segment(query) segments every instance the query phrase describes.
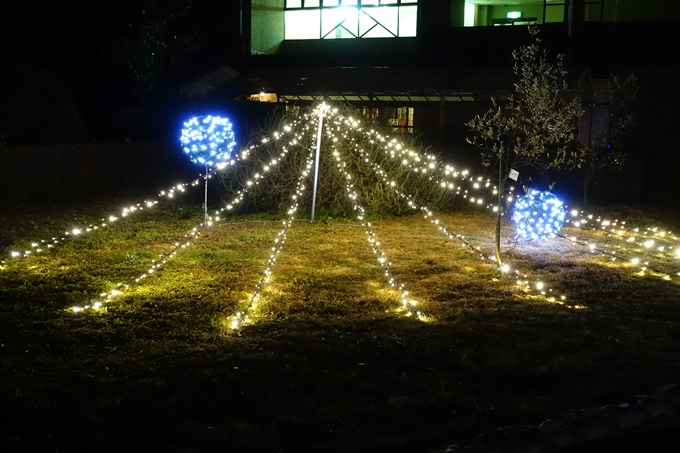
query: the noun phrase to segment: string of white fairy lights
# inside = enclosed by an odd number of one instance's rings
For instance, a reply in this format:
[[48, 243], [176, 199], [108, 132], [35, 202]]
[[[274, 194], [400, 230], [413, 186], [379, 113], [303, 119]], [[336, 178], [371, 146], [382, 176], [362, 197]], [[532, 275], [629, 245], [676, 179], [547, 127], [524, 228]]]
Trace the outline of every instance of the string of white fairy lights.
[[[160, 254], [158, 260], [153, 260], [151, 266], [144, 272], [134, 279], [134, 283], [138, 283], [163, 268], [172, 259], [176, 256], [178, 251], [191, 245], [191, 241], [200, 234], [204, 227], [202, 226], [193, 228], [191, 232], [187, 233], [181, 241], [175, 243], [168, 252]], [[83, 306], [77, 305], [70, 308], [75, 313], [91, 310], [105, 309], [105, 305], [121, 294], [132, 286], [131, 282], [128, 283], [118, 283], [113, 290], [99, 294], [101, 298]]]
[[[373, 130], [369, 130], [369, 134], [376, 134], [376, 140], [368, 140], [372, 144], [388, 141], [386, 146], [395, 148], [389, 152], [391, 158], [402, 158], [402, 165], [409, 165], [410, 161], [406, 157], [410, 157], [412, 161], [419, 162], [423, 159], [419, 153], [405, 149], [394, 139], [387, 141], [386, 138]], [[537, 281], [532, 284], [528, 279], [526, 274], [522, 275], [518, 270], [514, 270], [517, 280], [517, 284], [527, 293], [533, 288], [549, 301], [565, 305], [566, 296], [562, 295], [557, 298], [550, 294], [554, 292], [541, 281]], [[468, 171], [457, 172], [453, 166], [444, 165], [444, 174], [457, 177], [463, 181], [467, 179], [474, 189], [486, 188], [492, 191], [493, 196], [497, 194], [497, 187], [492, 185], [490, 179], [481, 177], [471, 178]], [[464, 236], [454, 232], [439, 223], [438, 219], [432, 217], [432, 212], [426, 207], [420, 205], [420, 209], [426, 212], [425, 218], [430, 220], [434, 224], [451, 239], [456, 239], [472, 250], [478, 253], [481, 258], [495, 262], [495, 257], [487, 256], [481, 251], [465, 240]], [[366, 155], [362, 153], [362, 157], [366, 163], [373, 165], [375, 171], [383, 178], [385, 183], [400, 196], [406, 196], [395, 188], [396, 182], [387, 180], [387, 174], [374, 162], [369, 159]], [[433, 155], [426, 155], [424, 159], [430, 163], [426, 166], [415, 167], [414, 171], [423, 173], [437, 168], [436, 159]], [[339, 120], [351, 128], [361, 130], [360, 121], [338, 115]], [[458, 188], [457, 194], [460, 194], [460, 186], [455, 186], [450, 182], [440, 179], [435, 182], [443, 188]], [[482, 198], [471, 197], [470, 202], [476, 205], [484, 205]], [[509, 204], [517, 197], [511, 192], [515, 187], [511, 187], [507, 200]], [[488, 204], [484, 206], [497, 212], [498, 206]], [[411, 207], [418, 207], [411, 198], [406, 198]], [[586, 308], [580, 305], [574, 305], [569, 308]], [[506, 273], [510, 270], [507, 264], [503, 268]], [[467, 197], [467, 189], [462, 196]]]
[[[680, 258], [680, 245], [676, 246], [663, 245], [655, 247], [657, 240], [665, 240], [669, 242], [680, 241], [676, 235], [659, 227], [649, 227], [645, 229], [637, 227], [619, 227], [619, 219], [612, 221], [597, 216], [573, 209], [570, 214], [578, 219], [565, 219], [565, 223], [577, 228], [583, 229], [585, 227], [607, 233], [609, 238], [621, 240], [628, 234], [626, 242], [643, 247], [643, 251], [653, 251], [663, 254], [669, 259]], [[586, 247], [593, 253], [600, 253], [604, 256], [609, 256], [614, 261], [619, 260], [628, 262], [637, 267], [641, 272], [650, 271], [660, 275], [663, 280], [671, 280], [669, 273], [657, 271], [649, 268], [649, 261], [642, 261], [640, 257], [624, 258], [603, 246], [599, 246], [590, 241], [578, 240], [575, 236], [557, 235], [563, 239], [567, 239], [573, 244]], [[507, 201], [509, 205], [521, 196], [512, 193], [513, 186], [511, 186]], [[472, 183], [475, 190], [482, 187], [477, 183]], [[495, 213], [498, 208], [487, 204], [487, 208], [492, 206]], [[482, 181], [482, 177], [468, 179]], [[641, 236], [644, 240], [636, 240], [636, 236]], [[626, 221], [620, 221], [621, 226], [625, 225]], [[497, 194], [495, 187], [492, 194]], [[489, 188], [488, 183], [484, 187]], [[680, 271], [676, 274], [680, 277]], [[597, 222], [600, 226], [595, 225]]]
[[[256, 309], [257, 303], [264, 285], [269, 282], [272, 268], [276, 260], [276, 256], [283, 246], [288, 228], [292, 225], [299, 201], [304, 190], [303, 182], [311, 173], [314, 154], [310, 153], [305, 169], [299, 178], [296, 193], [293, 197], [294, 202], [288, 211], [289, 218], [284, 221], [284, 228], [277, 234], [271, 254], [262, 276], [253, 293], [249, 298], [248, 304], [244, 310], [238, 312], [231, 318], [230, 327], [235, 330], [250, 321], [250, 313]], [[349, 197], [354, 200], [354, 206], [367, 233], [369, 243], [375, 253], [379, 255], [378, 261], [386, 270], [386, 275], [391, 286], [397, 287], [402, 295], [402, 302], [409, 309], [409, 313], [420, 319], [424, 319], [422, 313], [415, 309], [415, 301], [407, 299], [408, 292], [404, 291], [403, 285], [397, 285], [396, 281], [392, 275], [390, 267], [391, 263], [379, 248], [379, 244], [370, 228], [370, 223], [365, 220], [364, 210], [356, 201], [358, 195], [353, 191], [350, 183], [346, 187]], [[327, 109], [322, 105], [315, 111], [317, 115], [327, 115]], [[337, 163], [341, 173], [348, 177], [342, 165]], [[333, 154], [340, 161], [339, 155], [336, 149]], [[309, 123], [305, 129], [311, 129]]]
[[[52, 249], [70, 238], [79, 236], [105, 228], [122, 218], [128, 217], [132, 215], [154, 207], [159, 203], [159, 200], [146, 200], [142, 202], [123, 207], [118, 215], [110, 214], [103, 218], [98, 222], [90, 224], [86, 227], [76, 226], [60, 235], [47, 240], [44, 239], [37, 242], [31, 242], [31, 248], [26, 249], [22, 252], [14, 250], [9, 253], [8, 257], [14, 259], [26, 257], [32, 254], [40, 254], [47, 250]], [[218, 168], [211, 171], [190, 182], [178, 184], [168, 189], [161, 191], [157, 197], [162, 199], [163, 197], [172, 198], [178, 193], [184, 193], [187, 187], [195, 187], [199, 185], [200, 181], [210, 177], [218, 171], [234, 164], [239, 159], [232, 159], [231, 161], [223, 163]]]
[[[496, 204], [486, 202], [483, 197], [475, 196], [472, 191], [479, 191], [483, 189], [488, 189], [492, 196], [496, 196], [498, 188], [493, 184], [492, 179], [481, 176], [472, 176], [468, 170], [458, 170], [452, 165], [445, 163], [432, 154], [423, 153], [409, 149], [395, 138], [391, 138], [373, 129], [367, 129], [361, 125], [361, 120], [345, 117], [337, 112], [337, 108], [331, 111], [350, 128], [366, 135], [370, 144], [374, 144], [384, 150], [385, 156], [393, 160], [401, 160], [402, 165], [417, 174], [425, 174], [430, 175], [430, 179], [442, 188], [456, 191], [456, 195], [460, 195], [474, 205], [497, 212], [499, 208]], [[511, 203], [517, 197], [514, 193], [514, 186], [510, 186], [507, 202]], [[458, 182], [454, 183], [455, 180], [469, 185], [469, 189], [465, 189]]]
[[[610, 238], [640, 247], [645, 251], [660, 253], [671, 259], [680, 258], [680, 244], [676, 247], [667, 244], [680, 241], [678, 237], [670, 231], [663, 230], [658, 227], [650, 227], [643, 229], [638, 227], [632, 228], [626, 226], [626, 221], [613, 220], [613, 221], [594, 216], [575, 209], [569, 214], [576, 219], [566, 219], [565, 223], [569, 223], [578, 228], [586, 228], [606, 233], [608, 238]], [[657, 245], [657, 241], [663, 243], [665, 241], [666, 245]]]
[[[429, 173], [434, 175], [443, 168], [445, 176], [457, 178], [462, 182], [466, 182], [475, 190], [487, 189], [493, 195], [497, 195], [498, 188], [492, 184], [489, 178], [471, 176], [467, 170], [457, 171], [452, 165], [438, 164], [436, 156], [429, 154], [422, 154], [406, 148], [394, 138], [390, 139], [374, 130], [368, 130], [360, 126], [361, 121], [336, 115], [350, 127], [376, 137], [369, 140], [369, 143], [378, 145], [382, 144], [389, 149], [384, 153], [393, 159], [402, 159], [402, 163], [416, 173]], [[669, 231], [664, 231], [657, 227], [650, 227], [642, 231], [643, 235], [647, 236], [651, 235], [658, 238], [669, 238], [675, 241], [680, 240]], [[482, 206], [496, 213], [500, 207], [493, 204], [486, 204], [482, 197], [474, 197], [465, 190], [462, 194], [463, 198], [468, 198], [473, 205]], [[680, 257], [680, 245], [674, 249], [669, 246], [660, 246], [655, 249], [662, 253], [666, 251], [673, 252], [665, 254], [670, 258]], [[443, 188], [456, 189], [456, 194], [461, 194], [461, 187], [444, 178], [440, 178], [435, 181]], [[615, 253], [596, 246], [592, 243], [584, 243], [590, 250], [611, 256], [614, 260], [618, 258]], [[648, 262], [642, 262], [638, 257], [624, 260], [640, 268], [643, 272], [647, 270]], [[510, 186], [505, 202], [509, 205], [521, 196], [514, 193], [514, 186]], [[655, 244], [653, 239], [647, 239], [643, 242], [636, 243], [650, 250]], [[559, 236], [569, 240], [574, 244], [581, 245], [583, 242], [570, 238]], [[670, 275], [662, 272], [656, 272], [662, 275], [664, 280], [671, 280]], [[602, 223], [606, 226], [612, 223], [597, 217], [596, 221]], [[581, 216], [580, 224], [587, 224], [586, 216]], [[580, 221], [566, 221], [578, 227]], [[628, 228], [636, 233], [640, 232], [641, 228]], [[614, 236], [621, 236], [621, 230]], [[587, 215], [591, 220], [593, 215]], [[338, 111], [334, 109], [334, 114]], [[676, 275], [680, 276], [680, 272]]]
[[[180, 183], [159, 192], [155, 200], [150, 199], [123, 207], [119, 213], [107, 215], [99, 221], [85, 226], [75, 226], [61, 234], [50, 239], [44, 239], [32, 242], [30, 247], [22, 251], [14, 250], [10, 251], [7, 258], [15, 260], [34, 254], [39, 254], [54, 248], [70, 238], [76, 237], [105, 228], [122, 218], [128, 217], [154, 207], [164, 198], [173, 199], [176, 195], [184, 193], [187, 188], [200, 186], [201, 181], [212, 178], [215, 174], [234, 166], [240, 161], [247, 159], [250, 153], [259, 147], [269, 142], [270, 137], [263, 137], [260, 143], [251, 145], [238, 153], [230, 160], [217, 164], [215, 168], [189, 182]], [[272, 134], [274, 140], [278, 140], [295, 129], [300, 120], [295, 120], [292, 126], [285, 124], [282, 131], [276, 131]], [[276, 165], [278, 159], [273, 159], [272, 165]], [[269, 171], [269, 166], [265, 166], [263, 172]], [[301, 118], [306, 119], [310, 114], [306, 114]], [[0, 264], [4, 264], [7, 259], [3, 259]], [[261, 176], [257, 174], [255, 180]]]
[[[471, 177], [468, 171], [458, 171], [450, 165], [439, 164], [434, 156], [422, 154], [407, 150], [395, 139], [387, 141], [390, 157], [402, 159], [402, 164], [410, 166], [415, 172], [432, 174], [431, 178], [435, 177], [437, 170], [443, 168], [444, 175], [471, 184], [471, 189], [476, 190], [488, 189], [493, 194], [497, 194], [497, 187], [492, 185], [490, 180], [482, 177]], [[178, 251], [191, 245], [191, 240], [200, 234], [202, 227], [196, 227], [166, 253], [160, 255], [160, 259], [152, 261], [152, 266], [135, 279], [135, 284], [146, 278], [167, 264], [169, 260], [176, 256]], [[273, 159], [262, 168], [262, 174], [256, 173], [252, 179], [247, 181], [247, 186], [239, 191], [232, 201], [215, 213], [216, 217], [209, 222], [207, 226], [212, 226], [212, 220], [219, 221], [218, 215], [226, 210], [231, 210], [237, 204], [243, 201], [243, 197], [252, 184], [257, 184], [258, 180], [288, 152], [284, 146], [284, 150], [278, 157]], [[259, 145], [253, 145], [240, 153], [236, 158], [222, 166], [222, 168], [217, 168], [189, 183], [180, 184], [160, 193], [158, 197], [173, 198], [176, 192], [183, 192], [187, 186], [197, 186], [203, 179], [228, 166], [234, 165], [237, 160], [246, 158], [251, 150]], [[119, 283], [115, 289], [101, 295], [104, 299], [82, 307], [73, 307], [74, 312], [84, 311], [91, 308], [97, 309], [103, 307], [105, 302], [109, 301], [120, 293], [124, 289], [130, 288], [130, 284]], [[32, 244], [32, 248], [21, 253], [16, 252], [11, 254], [14, 259], [32, 254], [34, 248], [36, 253], [42, 252], [43, 247], [52, 248], [58, 243], [66, 239], [65, 237], [51, 239], [56, 242], [43, 241]], [[108, 220], [104, 219], [98, 224], [93, 224], [84, 229], [78, 228], [65, 232], [65, 236], [76, 236], [84, 232], [90, 232], [106, 226], [116, 220], [115, 216], [110, 216]], [[120, 215], [126, 217], [136, 212], [142, 211], [145, 204], [147, 209], [152, 207], [159, 202], [155, 199], [152, 203], [148, 201], [125, 207]], [[365, 133], [375, 135], [375, 140], [368, 140], [374, 143], [378, 144], [386, 142], [386, 137], [372, 130], [369, 131], [359, 127], [359, 122], [350, 118], [345, 120], [355, 129], [361, 130]], [[459, 195], [461, 187], [442, 177], [436, 181], [442, 188], [455, 189]], [[551, 292], [542, 282], [536, 282], [533, 286], [545, 296]], [[465, 240], [441, 224], [441, 230], [452, 238]], [[515, 270], [518, 280], [518, 284], [530, 290], [531, 286], [528, 280], [519, 278], [519, 272]], [[286, 133], [296, 129], [286, 125], [282, 134], [275, 132], [274, 136], [277, 140]], [[484, 206], [483, 198], [469, 197], [470, 202], [479, 206]], [[254, 304], [250, 304], [243, 317], [236, 316], [240, 326], [247, 318], [247, 312], [251, 310]], [[643, 234], [654, 233], [656, 237], [665, 237], [652, 228], [648, 228]], [[599, 249], [591, 244], [585, 244], [592, 250], [605, 254], [610, 252]], [[302, 117], [304, 119], [316, 118], [316, 112], [312, 112]], [[584, 245], [573, 237], [571, 238], [563, 237], [575, 244]], [[495, 211], [499, 210], [497, 206], [486, 204], [485, 208], [491, 208]], [[484, 257], [483, 253], [468, 243], [469, 247]], [[633, 264], [639, 264], [637, 257], [627, 261]], [[414, 206], [426, 212], [430, 212], [425, 206]], [[512, 194], [507, 197], [509, 202], [518, 197]], [[296, 146], [299, 134], [290, 143]], [[639, 266], [644, 271], [648, 263], [646, 262]], [[468, 190], [463, 191], [463, 197], [468, 198]], [[622, 259], [614, 253], [611, 253], [612, 258]], [[680, 257], [680, 246], [675, 251]], [[435, 219], [430, 214], [430, 221], [434, 223]], [[665, 281], [670, 279], [669, 275], [664, 275]], [[261, 142], [265, 143], [270, 139], [264, 138]], [[673, 235], [672, 239], [676, 241], [679, 239]], [[337, 109], [333, 109], [332, 113], [337, 113]], [[494, 259], [489, 256], [484, 259]], [[285, 226], [286, 231], [290, 223]], [[390, 186], [396, 191], [396, 187]], [[618, 232], [616, 236], [622, 236]], [[265, 274], [267, 281], [269, 276]], [[581, 308], [577, 305], [573, 308]], [[633, 228], [635, 232], [640, 231]], [[670, 236], [670, 232], [666, 233]]]
[[[565, 219], [565, 223], [575, 228], [582, 229], [586, 228], [607, 233], [608, 238], [624, 241], [636, 245], [643, 248], [641, 255], [645, 252], [657, 252], [669, 259], [680, 258], [680, 246], [674, 247], [667, 245], [657, 246], [655, 241], [664, 239], [669, 242], [680, 240], [670, 231], [666, 231], [658, 227], [649, 227], [645, 229], [637, 227], [616, 228], [619, 224], [618, 220], [611, 221], [573, 209], [569, 213], [578, 219]], [[603, 256], [609, 256], [613, 262], [618, 260], [629, 263], [638, 268], [641, 273], [648, 271], [660, 275], [662, 279], [667, 281], [672, 280], [671, 273], [655, 270], [649, 267], [649, 261], [644, 261], [639, 257], [626, 258], [602, 245], [598, 245], [590, 240], [580, 240], [574, 236], [558, 234], [559, 238], [569, 240], [572, 244], [587, 247], [591, 253], [599, 253]], [[507, 197], [508, 205], [521, 196], [512, 194]], [[636, 235], [641, 236], [645, 241], [636, 240]], [[626, 221], [620, 221], [621, 225], [625, 225]], [[498, 208], [494, 207], [494, 212]], [[680, 276], [680, 271], [676, 275]]]
[[[493, 204], [486, 203], [483, 198], [474, 196], [466, 189], [461, 193], [462, 186], [453, 183], [454, 179], [468, 183], [471, 190], [488, 189], [492, 195], [497, 195], [497, 186], [493, 185], [492, 180], [481, 176], [473, 177], [468, 170], [457, 170], [454, 166], [439, 161], [437, 156], [412, 150], [404, 146], [403, 142], [399, 142], [396, 138], [391, 138], [373, 129], [367, 129], [361, 125], [361, 120], [342, 116], [336, 108], [329, 111], [351, 128], [368, 136], [369, 143], [377, 145], [379, 149], [384, 150], [385, 156], [393, 160], [401, 160], [402, 165], [411, 171], [417, 173], [430, 175], [430, 179], [444, 189], [455, 190], [457, 195], [461, 195], [471, 203], [477, 206], [483, 206], [496, 212], [499, 208]], [[515, 199], [514, 187], [510, 186], [509, 190], [508, 203]]]
[[265, 284], [269, 282], [272, 272], [272, 268], [277, 260], [277, 256], [282, 249], [287, 237], [287, 232], [293, 221], [299, 206], [299, 202], [304, 192], [304, 181], [312, 174], [313, 158], [313, 152], [311, 152], [306, 162], [304, 169], [298, 179], [295, 192], [291, 197], [293, 201], [287, 212], [288, 217], [283, 222], [283, 227], [278, 233], [275, 239], [272, 248], [272, 252], [265, 266], [263, 273], [252, 294], [249, 298], [247, 306], [242, 310], [235, 313], [229, 324], [231, 328], [235, 330], [250, 322], [250, 315], [256, 309], [261, 293]]
[[[280, 154], [274, 157], [263, 165], [259, 172], [255, 173], [250, 179], [246, 180], [246, 187], [237, 191], [236, 195], [231, 201], [215, 212], [214, 220], [212, 217], [208, 219], [218, 221], [220, 220], [219, 215], [226, 211], [231, 211], [235, 209], [237, 205], [243, 202], [243, 196], [249, 187], [258, 184], [260, 179], [264, 178], [266, 174], [274, 169], [290, 151], [289, 146], [297, 146], [301, 144], [305, 134], [310, 132], [310, 128], [308, 126], [303, 128], [302, 132], [298, 132], [290, 141], [288, 146], [283, 146]], [[314, 117], [313, 112], [305, 115], [297, 122], [302, 124], [302, 120], [307, 120]], [[289, 126], [283, 126], [288, 133], [293, 129]], [[281, 135], [275, 134], [275, 140], [281, 139]], [[262, 143], [267, 143], [269, 139], [265, 139]]]
[[[614, 251], [610, 251], [604, 248], [600, 247], [593, 243], [580, 240], [574, 236], [569, 236], [558, 234], [555, 236], [569, 241], [573, 244], [588, 248], [593, 253], [598, 253], [604, 256], [610, 257], [611, 261], [620, 261], [629, 263], [639, 269], [640, 275], [645, 275], [644, 272], [649, 272], [660, 276], [660, 278], [666, 281], [674, 280], [669, 273], [659, 271], [650, 267], [649, 266], [649, 261], [642, 262], [639, 258], [627, 258], [622, 256]], [[677, 276], [680, 276], [680, 272], [678, 272]]]
[[397, 289], [401, 296], [402, 305], [409, 310], [408, 315], [412, 315], [417, 319], [424, 320], [425, 318], [422, 312], [416, 308], [418, 302], [408, 297], [409, 292], [405, 290], [403, 284], [398, 283], [391, 269], [392, 263], [384, 252], [380, 249], [380, 243], [372, 230], [371, 223], [366, 220], [365, 208], [359, 202], [359, 196], [352, 183], [352, 176], [346, 171], [347, 165], [343, 160], [334, 143], [332, 155], [336, 158], [336, 165], [340, 173], [345, 178], [345, 187], [348, 197], [352, 202], [354, 211], [357, 213], [357, 217], [361, 222], [365, 230], [368, 242], [379, 264], [384, 269], [384, 273], [389, 285]]
[[[188, 247], [192, 244], [192, 240], [200, 234], [204, 228], [213, 226], [213, 221], [221, 220], [217, 217], [206, 224], [194, 228], [188, 233], [184, 237], [182, 241], [175, 243], [173, 247], [167, 252], [161, 254], [158, 260], [153, 260], [151, 266], [144, 272], [134, 279], [134, 282], [122, 283], [118, 283], [115, 288], [107, 292], [100, 294], [100, 299], [83, 305], [79, 305], [71, 307], [71, 312], [78, 313], [90, 310], [99, 310], [105, 308], [106, 304], [110, 302], [125, 291], [130, 289], [133, 285], [140, 282], [146, 278], [157, 272], [167, 265], [169, 261], [176, 257], [177, 252]], [[238, 191], [236, 195], [227, 204], [231, 210], [233, 206], [243, 201], [245, 195], [253, 184], [247, 184], [246, 187]], [[264, 164], [260, 171], [265, 174], [270, 169], [269, 165], [276, 165], [287, 152], [284, 148], [284, 152], [275, 157], [275, 163]], [[251, 151], [254, 147], [260, 145], [255, 145], [242, 152], [241, 159], [247, 158], [247, 151]], [[297, 145], [297, 139], [301, 139], [303, 134], [299, 133], [293, 141]], [[291, 131], [290, 126], [285, 126], [285, 131]], [[256, 173], [257, 177], [255, 180], [261, 178], [260, 173]], [[268, 139], [263, 139], [263, 143], [267, 143]], [[274, 135], [278, 139], [280, 135]], [[227, 209], [226, 207], [221, 210]]]
[[653, 276], [659, 276], [662, 280], [669, 281], [680, 281], [677, 277], [680, 277], [680, 272], [674, 275], [668, 272], [663, 272], [650, 265], [650, 261], [645, 261], [638, 257], [627, 257], [615, 250], [610, 250], [593, 242], [577, 238], [573, 235], [557, 234], [557, 237], [568, 241], [574, 245], [580, 246], [588, 249], [591, 253], [609, 257], [611, 262], [618, 261], [628, 263], [638, 270], [639, 275], [645, 275], [646, 272]]
[[[384, 171], [380, 165], [375, 162], [370, 161], [364, 150], [356, 146], [354, 148], [361, 158], [371, 166], [375, 174], [382, 179], [386, 187], [388, 187], [400, 197], [405, 200], [408, 206], [414, 209], [418, 209], [424, 213], [423, 217], [437, 228], [450, 239], [459, 241], [465, 247], [467, 247], [478, 255], [483, 260], [487, 260], [495, 264], [496, 260], [495, 256], [487, 255], [472, 244], [464, 235], [454, 232], [440, 221], [427, 206], [417, 203], [412, 195], [406, 193], [400, 190], [396, 181], [389, 179], [389, 175]], [[533, 289], [543, 296], [550, 302], [566, 305], [566, 295], [555, 296], [554, 291], [543, 282], [539, 280], [531, 282], [526, 274], [522, 274], [519, 270], [514, 269], [515, 276], [517, 285], [526, 293], [530, 293]], [[506, 263], [503, 266], [503, 273], [506, 274], [511, 271], [511, 266]], [[568, 307], [579, 309], [584, 307], [580, 305], [568, 305]]]

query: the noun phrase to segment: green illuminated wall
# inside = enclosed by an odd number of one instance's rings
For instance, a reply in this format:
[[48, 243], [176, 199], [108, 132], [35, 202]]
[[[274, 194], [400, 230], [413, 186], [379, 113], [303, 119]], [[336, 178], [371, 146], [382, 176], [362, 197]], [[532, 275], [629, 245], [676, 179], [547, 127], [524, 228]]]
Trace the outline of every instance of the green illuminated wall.
[[252, 28], [251, 41], [251, 48], [253, 52], [270, 54], [274, 54], [284, 39], [284, 0], [253, 0], [252, 5], [252, 11], [251, 24]]
[[676, 20], [680, 20], [680, 1], [676, 0], [605, 0], [604, 19], [605, 22], [657, 21]]
[[[493, 19], [505, 19], [508, 12], [515, 11], [522, 11], [522, 17], [529, 17], [536, 18], [536, 23], [543, 24], [543, 13], [544, 5], [543, 0], [537, 0], [531, 3], [513, 4], [506, 4], [499, 0], [497, 5], [483, 4], [476, 4], [476, 9], [475, 26], [493, 26]], [[463, 26], [465, 5], [465, 0], [450, 0], [450, 26], [455, 27], [459, 27]], [[546, 22], [564, 22], [564, 6], [559, 5], [547, 6], [546, 13]]]
[[[511, 11], [522, 11], [522, 17], [536, 17], [538, 24], [543, 23], [543, 4], [541, 3], [532, 4], [510, 5], [488, 5], [488, 10], [485, 23], [479, 23], [476, 25], [492, 25], [493, 19], [504, 19], [507, 17], [507, 13]], [[548, 13], [552, 8], [548, 8]], [[478, 22], [479, 20], [479, 12], [478, 14]]]

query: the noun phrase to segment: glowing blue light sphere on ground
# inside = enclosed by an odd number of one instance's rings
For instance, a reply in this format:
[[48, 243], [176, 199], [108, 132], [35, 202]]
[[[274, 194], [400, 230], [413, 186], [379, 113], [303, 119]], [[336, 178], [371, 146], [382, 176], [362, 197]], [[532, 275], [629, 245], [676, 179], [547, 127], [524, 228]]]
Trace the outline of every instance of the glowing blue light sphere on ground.
[[193, 163], [204, 166], [215, 166], [217, 163], [226, 161], [230, 158], [236, 143], [230, 121], [226, 118], [215, 116], [200, 116], [195, 117], [184, 123], [180, 139], [183, 151], [187, 154]]
[[560, 231], [565, 219], [565, 212], [563, 204], [556, 196], [549, 192], [545, 191], [531, 191], [531, 192], [517, 200], [513, 214], [513, 219], [516, 225], [518, 234], [527, 239], [543, 240], [547, 240], [553, 237]]

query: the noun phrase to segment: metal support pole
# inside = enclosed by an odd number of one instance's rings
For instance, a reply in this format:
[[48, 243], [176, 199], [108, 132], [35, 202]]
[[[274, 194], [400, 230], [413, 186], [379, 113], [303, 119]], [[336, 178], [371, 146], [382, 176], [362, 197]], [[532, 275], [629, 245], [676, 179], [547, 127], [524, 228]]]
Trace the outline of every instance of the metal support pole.
[[313, 201], [311, 213], [311, 221], [315, 221], [315, 210], [317, 190], [318, 183], [319, 163], [320, 156], [321, 138], [323, 118], [323, 114], [321, 111], [319, 114], [319, 120], [317, 134], [317, 139], [315, 161], [314, 177], [313, 192]]
[[205, 171], [205, 181], [204, 202], [204, 226], [207, 226], [208, 222], [207, 200], [208, 196], [208, 167], [206, 164]]

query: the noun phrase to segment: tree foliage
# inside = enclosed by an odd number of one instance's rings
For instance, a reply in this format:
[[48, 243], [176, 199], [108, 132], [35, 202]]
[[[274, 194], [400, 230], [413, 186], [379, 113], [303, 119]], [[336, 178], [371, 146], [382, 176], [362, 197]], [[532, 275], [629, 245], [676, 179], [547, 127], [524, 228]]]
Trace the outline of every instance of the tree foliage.
[[493, 106], [489, 111], [470, 120], [466, 125], [473, 133], [468, 142], [480, 148], [483, 166], [497, 168], [502, 161], [501, 183], [505, 181], [511, 168], [532, 167], [542, 171], [567, 165], [577, 165], [580, 154], [569, 147], [574, 138], [575, 121], [582, 113], [579, 99], [567, 92], [566, 71], [563, 67], [562, 56], [558, 55], [555, 63], [549, 60], [547, 51], [541, 49], [537, 29], [529, 28], [532, 43], [513, 51], [513, 70], [519, 80], [514, 84], [515, 92], [503, 104], [492, 98]]
[[144, 89], [153, 88], [169, 66], [181, 63], [191, 51], [196, 50], [199, 46], [195, 30], [173, 30], [177, 23], [191, 11], [193, 4], [192, 0], [146, 0], [142, 2], [135, 2], [125, 14], [129, 19], [129, 26], [115, 43], [113, 48], [116, 55], [124, 64], [124, 72], [137, 88]]
[[572, 146], [576, 120], [582, 113], [579, 99], [567, 90], [566, 72], [559, 54], [554, 62], [548, 58], [548, 51], [541, 48], [541, 41], [535, 28], [529, 27], [531, 43], [512, 52], [513, 70], [517, 78], [513, 92], [504, 103], [492, 98], [493, 107], [483, 115], [478, 115], [465, 124], [471, 132], [468, 142], [480, 148], [483, 165], [494, 172], [499, 181], [496, 239], [495, 245], [497, 262], [501, 269], [500, 242], [500, 219], [503, 211], [502, 204], [505, 185], [512, 169], [519, 170], [528, 166], [542, 173], [552, 168], [578, 165], [582, 159], [581, 153]]

